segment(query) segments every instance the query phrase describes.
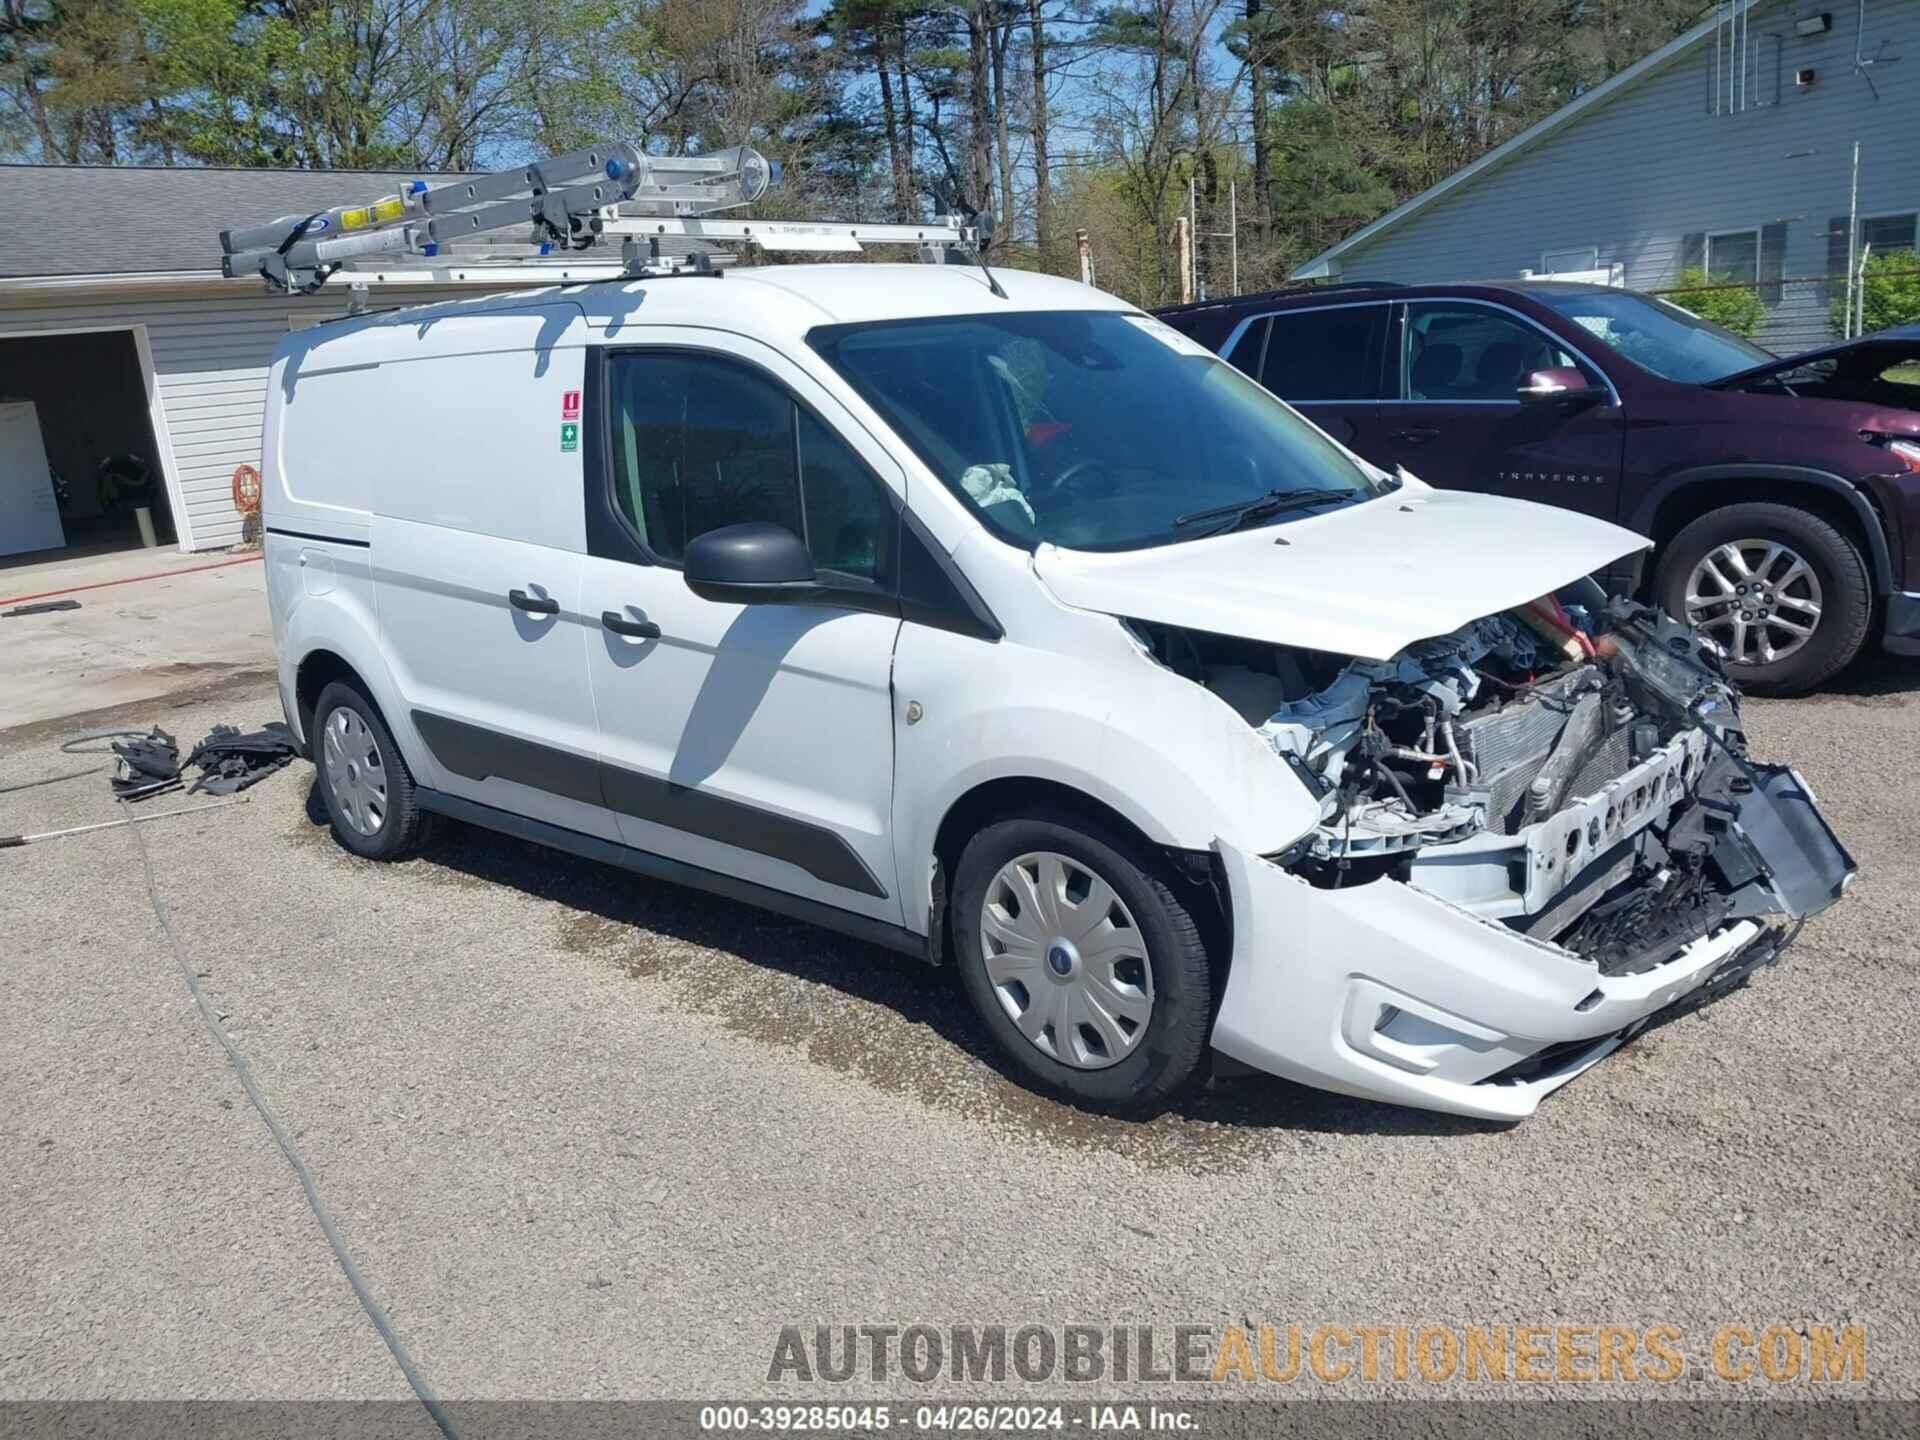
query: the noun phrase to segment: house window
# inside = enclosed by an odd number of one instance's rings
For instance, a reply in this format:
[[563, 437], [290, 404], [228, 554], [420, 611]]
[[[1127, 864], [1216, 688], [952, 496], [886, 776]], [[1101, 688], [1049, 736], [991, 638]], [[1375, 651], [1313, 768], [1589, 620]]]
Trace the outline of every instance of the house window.
[[1597, 245], [1543, 252], [1540, 269], [1543, 274], [1556, 274], [1593, 271], [1599, 268]]
[[1863, 247], [1871, 247], [1872, 254], [1882, 254], [1892, 251], [1913, 251], [1916, 247], [1916, 223], [1918, 218], [1914, 212], [1899, 214], [1865, 217], [1860, 222], [1860, 242]]
[[1757, 229], [1709, 234], [1706, 241], [1705, 268], [1710, 281], [1725, 284], [1759, 284], [1760, 233]]

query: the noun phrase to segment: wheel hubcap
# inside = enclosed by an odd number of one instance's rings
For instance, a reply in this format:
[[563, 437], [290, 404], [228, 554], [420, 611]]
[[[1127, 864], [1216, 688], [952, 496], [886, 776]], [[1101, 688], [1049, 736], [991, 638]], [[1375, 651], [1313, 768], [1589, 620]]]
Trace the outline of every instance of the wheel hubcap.
[[364, 837], [376, 836], [385, 823], [388, 804], [387, 780], [379, 749], [371, 730], [357, 713], [343, 706], [332, 711], [323, 725], [322, 765], [328, 787], [349, 826]]
[[1079, 1069], [1102, 1069], [1117, 1063], [1135, 1050], [1147, 1029], [1155, 1002], [1144, 940], [1128, 908], [1108, 883], [1079, 861], [1055, 852], [1032, 852], [1006, 863], [989, 884], [981, 916], [982, 959], [996, 999], [1030, 1044], [1048, 1056]]
[[1700, 560], [1688, 579], [1684, 603], [1688, 621], [1714, 641], [1730, 663], [1746, 665], [1770, 664], [1795, 654], [1812, 638], [1822, 614], [1823, 592], [1817, 576], [1805, 560], [1789, 547], [1772, 540], [1748, 539], [1717, 546]]

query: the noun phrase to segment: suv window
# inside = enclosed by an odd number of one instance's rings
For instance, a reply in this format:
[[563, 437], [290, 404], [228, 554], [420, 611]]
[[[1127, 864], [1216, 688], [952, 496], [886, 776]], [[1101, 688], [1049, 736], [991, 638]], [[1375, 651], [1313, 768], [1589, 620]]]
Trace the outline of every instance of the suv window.
[[1275, 314], [1272, 318], [1260, 380], [1271, 392], [1291, 402], [1383, 399], [1381, 363], [1387, 306], [1377, 304]]
[[1402, 392], [1405, 399], [1433, 401], [1514, 400], [1527, 375], [1542, 368], [1569, 367], [1580, 369], [1595, 386], [1602, 380], [1541, 330], [1516, 317], [1485, 306], [1439, 302], [1409, 303], [1402, 347]]
[[1250, 322], [1224, 358], [1249, 377], [1259, 381], [1270, 317], [1260, 317]]
[[1629, 361], [1658, 376], [1674, 381], [1706, 383], [1759, 366], [1775, 358], [1767, 351], [1676, 306], [1624, 290], [1553, 290], [1543, 287], [1530, 297], [1576, 324]]
[[807, 541], [817, 569], [860, 580], [879, 582], [886, 573], [892, 512], [882, 486], [846, 444], [772, 379], [737, 361], [685, 352], [627, 352], [610, 357], [612, 479], [615, 503], [652, 555], [665, 562], [679, 562], [689, 540], [717, 528], [750, 520], [783, 525]]

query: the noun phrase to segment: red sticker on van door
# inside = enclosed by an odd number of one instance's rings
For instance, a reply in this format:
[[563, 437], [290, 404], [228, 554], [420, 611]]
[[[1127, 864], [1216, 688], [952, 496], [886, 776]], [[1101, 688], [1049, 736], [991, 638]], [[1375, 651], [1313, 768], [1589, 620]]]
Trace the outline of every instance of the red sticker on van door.
[[581, 409], [581, 391], [565, 391], [563, 395], [563, 420], [576, 420], [580, 417]]

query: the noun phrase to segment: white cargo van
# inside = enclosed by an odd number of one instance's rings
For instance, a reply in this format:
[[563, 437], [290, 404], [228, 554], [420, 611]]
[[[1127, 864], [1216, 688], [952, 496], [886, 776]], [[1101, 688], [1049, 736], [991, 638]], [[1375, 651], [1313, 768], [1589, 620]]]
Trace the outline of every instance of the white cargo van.
[[274, 362], [266, 415], [265, 544], [283, 698], [342, 844], [376, 860], [406, 855], [438, 814], [777, 910], [958, 969], [988, 1029], [1032, 1082], [1083, 1104], [1138, 1111], [1159, 1106], [1202, 1073], [1210, 1052], [1318, 1087], [1463, 1114], [1514, 1120], [1666, 1010], [1730, 988], [1779, 952], [1783, 925], [1833, 903], [1854, 869], [1793, 773], [1747, 759], [1736, 706], [1712, 648], [1660, 613], [1605, 597], [1585, 577], [1647, 541], [1567, 510], [1442, 490], [1371, 468], [1206, 350], [1116, 299], [1058, 279], [956, 266], [825, 265], [666, 276], [365, 315], [288, 335]]

